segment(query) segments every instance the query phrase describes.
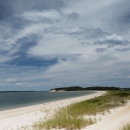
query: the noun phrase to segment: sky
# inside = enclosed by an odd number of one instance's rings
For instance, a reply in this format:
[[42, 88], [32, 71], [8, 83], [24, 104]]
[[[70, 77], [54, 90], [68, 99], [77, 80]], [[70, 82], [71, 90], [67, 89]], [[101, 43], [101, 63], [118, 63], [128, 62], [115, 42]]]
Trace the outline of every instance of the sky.
[[0, 91], [31, 90], [45, 91], [57, 87], [80, 86], [84, 87], [95, 86], [107, 86], [130, 87], [130, 7], [130, 0], [111, 0], [107, 1], [101, 0], [33, 0], [0, 0]]

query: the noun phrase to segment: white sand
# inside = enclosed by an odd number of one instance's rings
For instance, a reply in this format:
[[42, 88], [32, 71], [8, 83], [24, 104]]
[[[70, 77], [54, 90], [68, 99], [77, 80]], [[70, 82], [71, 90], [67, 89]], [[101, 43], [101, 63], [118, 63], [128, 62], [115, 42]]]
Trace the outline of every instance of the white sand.
[[90, 126], [88, 126], [84, 129], [81, 130], [120, 130], [122, 127], [123, 126], [127, 124], [128, 123], [130, 123], [130, 100], [125, 106], [121, 107], [111, 110], [109, 114], [105, 114], [104, 116], [101, 116], [101, 121], [99, 121], [95, 124]]
[[30, 126], [35, 122], [42, 118], [48, 118], [53, 114], [55, 109], [68, 105], [72, 103], [77, 102], [88, 99], [92, 98], [96, 96], [102, 95], [103, 92], [98, 92], [96, 93], [84, 96], [73, 98], [71, 98], [63, 100], [47, 103], [26, 107], [14, 109], [4, 111], [0, 111], [0, 130], [12, 130], [13, 127], [13, 130], [17, 130], [15, 129], [20, 128], [23, 126], [27, 126], [26, 125]]
[[[103, 94], [103, 92], [97, 92], [97, 93], [89, 95], [63, 100], [48, 103], [32, 106], [15, 109], [4, 111], [0, 112], [0, 130], [17, 130], [15, 129], [20, 128], [23, 126], [31, 126], [32, 124], [40, 119], [49, 118], [54, 112], [57, 108], [68, 105], [72, 103], [77, 102], [95, 97]], [[102, 119], [95, 124], [87, 127], [81, 130], [118, 130], [124, 125], [127, 123], [130, 123], [130, 102], [128, 102], [126, 106], [121, 107], [111, 110], [112, 111], [108, 114], [102, 115], [98, 115], [98, 118]], [[12, 128], [14, 129], [11, 129]]]

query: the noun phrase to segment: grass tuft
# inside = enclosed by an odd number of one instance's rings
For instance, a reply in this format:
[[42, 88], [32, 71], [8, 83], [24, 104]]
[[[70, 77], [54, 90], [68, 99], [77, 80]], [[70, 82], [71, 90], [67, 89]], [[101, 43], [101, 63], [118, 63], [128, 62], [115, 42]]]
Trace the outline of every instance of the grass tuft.
[[[105, 112], [109, 112], [110, 109], [118, 107], [123, 105], [127, 102], [126, 101], [130, 99], [130, 91], [110, 91], [106, 93], [108, 94], [102, 96], [96, 97], [92, 99], [86, 100], [81, 102], [75, 103], [57, 110], [53, 117], [45, 121], [40, 121], [34, 124], [34, 128], [37, 129], [43, 129], [49, 130], [52, 128], [58, 129], [60, 128], [64, 128], [67, 130], [74, 130], [79, 129], [79, 130], [84, 127], [88, 125], [90, 125], [96, 122], [97, 121], [90, 118], [88, 119], [83, 118], [86, 116], [84, 115], [93, 115], [95, 116], [100, 113], [105, 114]], [[122, 129], [125, 130], [129, 130], [127, 129]]]
[[121, 130], [130, 130], [130, 124], [128, 124], [124, 126], [123, 127]]

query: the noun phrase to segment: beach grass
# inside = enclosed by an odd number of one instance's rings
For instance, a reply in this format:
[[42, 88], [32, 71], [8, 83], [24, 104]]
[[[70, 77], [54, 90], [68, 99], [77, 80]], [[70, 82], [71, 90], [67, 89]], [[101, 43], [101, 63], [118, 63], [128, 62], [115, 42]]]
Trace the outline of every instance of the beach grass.
[[126, 124], [128, 125], [123, 126], [120, 130], [130, 130], [130, 124]]
[[88, 125], [90, 125], [96, 122], [96, 120], [94, 120], [91, 118], [85, 118], [86, 115], [91, 115], [95, 116], [98, 114], [104, 114], [110, 110], [111, 109], [125, 105], [125, 104], [130, 98], [130, 91], [109, 91], [104, 95], [87, 100], [76, 103], [74, 103], [66, 107], [61, 108], [55, 112], [55, 114], [50, 118], [46, 120], [42, 120], [38, 122], [33, 125], [34, 128], [39, 130], [40, 129], [44, 129], [48, 130], [52, 128], [57, 128], [55, 129], [64, 128], [67, 130], [73, 130], [80, 129]]

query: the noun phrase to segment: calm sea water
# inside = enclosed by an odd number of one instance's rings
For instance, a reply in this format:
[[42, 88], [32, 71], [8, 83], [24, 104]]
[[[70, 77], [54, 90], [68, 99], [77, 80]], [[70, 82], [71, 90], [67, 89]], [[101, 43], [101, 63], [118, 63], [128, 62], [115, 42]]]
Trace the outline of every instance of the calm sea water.
[[0, 93], [0, 111], [7, 110], [11, 109], [16, 108], [27, 106], [33, 105], [55, 101], [59, 100], [66, 99], [74, 97], [82, 96], [87, 95], [94, 93], [95, 92], [79, 91], [74, 92], [76, 91], [72, 92], [16, 92], [4, 93]]

